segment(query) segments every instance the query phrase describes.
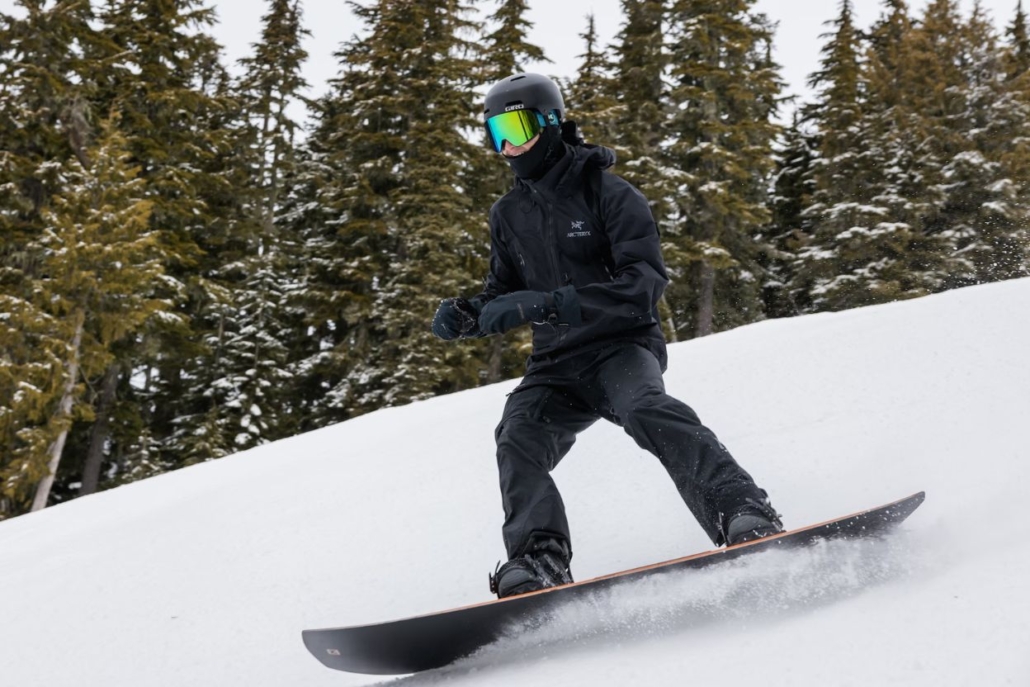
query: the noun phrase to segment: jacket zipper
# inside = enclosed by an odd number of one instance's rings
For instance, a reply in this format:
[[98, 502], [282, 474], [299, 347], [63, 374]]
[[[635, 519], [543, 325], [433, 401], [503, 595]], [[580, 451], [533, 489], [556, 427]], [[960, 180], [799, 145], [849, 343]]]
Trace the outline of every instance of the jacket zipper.
[[[553, 222], [553, 204], [548, 200], [535, 188], [531, 186], [531, 191], [539, 197], [545, 203], [547, 218], [547, 232], [548, 236], [545, 239], [554, 277], [554, 282], [558, 286], [555, 288], [561, 288], [567, 285], [561, 273], [559, 260], [557, 252], [557, 238]], [[558, 339], [556, 347], [560, 347], [566, 337], [567, 326], [556, 325]]]
[[531, 187], [532, 192], [535, 194], [545, 203], [547, 215], [547, 234], [546, 241], [554, 279], [554, 283], [557, 284], [556, 289], [566, 285], [563, 281], [560, 270], [559, 261], [557, 253], [557, 241], [553, 223], [553, 204], [548, 200], [544, 199], [541, 193], [536, 189]]

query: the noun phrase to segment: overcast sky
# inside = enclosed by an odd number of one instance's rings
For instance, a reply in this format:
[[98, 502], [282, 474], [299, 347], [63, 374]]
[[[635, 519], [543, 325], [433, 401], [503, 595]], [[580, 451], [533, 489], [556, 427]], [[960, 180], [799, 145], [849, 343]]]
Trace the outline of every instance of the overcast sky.
[[[530, 0], [529, 20], [535, 24], [529, 39], [543, 48], [553, 64], [538, 65], [538, 70], [553, 76], [571, 77], [576, 71], [584, 48], [578, 35], [584, 32], [587, 14], [593, 12], [604, 44], [609, 43], [618, 31], [621, 18], [619, 0]], [[805, 81], [818, 63], [822, 40], [818, 37], [828, 29], [822, 23], [833, 19], [839, 10], [837, 0], [757, 0], [756, 9], [767, 14], [778, 26], [775, 43], [776, 55], [790, 94], [809, 96]], [[362, 28], [348, 10], [344, 0], [303, 0], [305, 26], [314, 34], [305, 44], [310, 56], [304, 73], [312, 88], [312, 96], [324, 92], [327, 81], [337, 73], [338, 66], [332, 55], [341, 42], [347, 40]], [[260, 36], [260, 19], [268, 4], [262, 0], [209, 0], [216, 7], [220, 21], [214, 32], [226, 49], [227, 58], [233, 63], [251, 51], [250, 45]], [[1017, 0], [982, 0], [982, 4], [993, 16], [997, 25], [1002, 28], [1011, 23]], [[882, 0], [853, 0], [859, 26], [868, 26], [881, 12]], [[928, 0], [910, 0], [909, 4], [915, 14], [926, 6]], [[0, 0], [0, 11], [13, 11], [14, 0]], [[962, 9], [968, 13], [974, 0], [961, 0]], [[491, 0], [486, 0], [482, 5], [491, 11], [497, 4]]]
[[[534, 25], [529, 39], [543, 48], [553, 64], [540, 65], [539, 70], [551, 75], [571, 77], [577, 69], [584, 48], [578, 34], [584, 33], [587, 13], [593, 12], [604, 44], [610, 42], [618, 31], [621, 17], [619, 0], [529, 0], [529, 19]], [[791, 94], [807, 95], [806, 78], [816, 68], [822, 43], [819, 36], [827, 30], [823, 23], [833, 19], [839, 10], [836, 0], [758, 0], [756, 8], [778, 23], [775, 45], [777, 58]], [[306, 26], [314, 33], [306, 45], [310, 55], [305, 74], [315, 93], [321, 93], [327, 80], [336, 74], [337, 66], [332, 54], [340, 42], [348, 39], [361, 28], [341, 0], [303, 0]], [[247, 54], [260, 32], [260, 15], [264, 13], [264, 4], [254, 0], [214, 0], [222, 23], [216, 31], [233, 61]], [[1000, 28], [1011, 24], [1017, 0], [982, 0], [982, 4], [991, 13]], [[853, 0], [859, 25], [867, 26], [880, 15], [882, 0]], [[909, 0], [913, 12], [920, 12], [927, 5], [927, 0]], [[972, 8], [973, 0], [961, 0], [962, 9], [967, 12]], [[482, 6], [492, 9], [497, 4], [488, 0]], [[1, 5], [12, 0], [0, 0]]]

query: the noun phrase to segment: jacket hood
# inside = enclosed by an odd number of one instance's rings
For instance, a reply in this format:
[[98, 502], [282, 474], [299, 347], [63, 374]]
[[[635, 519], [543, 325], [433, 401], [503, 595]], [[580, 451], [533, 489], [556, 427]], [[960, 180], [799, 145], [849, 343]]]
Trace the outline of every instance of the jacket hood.
[[556, 185], [556, 191], [562, 195], [570, 195], [580, 188], [585, 181], [586, 173], [592, 169], [605, 170], [610, 168], [616, 163], [616, 154], [614, 150], [603, 146], [585, 143], [577, 145], [565, 144], [571, 153], [571, 161], [567, 169]]
[[532, 183], [538, 186], [551, 187], [560, 195], [569, 196], [576, 192], [585, 183], [586, 173], [592, 169], [605, 170], [611, 168], [616, 163], [616, 152], [605, 146], [584, 143], [570, 144], [565, 142], [566, 153], [556, 166], [537, 182], [532, 182], [516, 177], [514, 186], [526, 188], [526, 185]]
[[599, 145], [587, 144], [584, 139], [576, 122], [572, 120], [562, 121], [561, 130], [563, 139], [575, 153], [578, 159], [582, 161], [584, 168], [589, 165], [601, 170], [607, 169], [613, 166], [616, 160], [616, 153], [611, 149]]
[[601, 170], [605, 170], [610, 168], [616, 164], [616, 152], [610, 148], [604, 146], [591, 144], [583, 144], [578, 146], [574, 147], [577, 159], [582, 159], [584, 168], [589, 165]]

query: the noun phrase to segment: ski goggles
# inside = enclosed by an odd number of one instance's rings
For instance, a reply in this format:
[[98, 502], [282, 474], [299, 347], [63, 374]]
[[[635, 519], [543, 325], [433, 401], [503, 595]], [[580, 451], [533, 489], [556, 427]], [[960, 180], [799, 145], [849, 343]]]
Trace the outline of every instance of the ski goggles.
[[546, 121], [543, 115], [534, 110], [526, 109], [521, 109], [499, 114], [489, 118], [486, 122], [486, 128], [492, 144], [496, 152], [502, 152], [505, 139], [513, 146], [520, 146], [532, 139], [546, 126]]

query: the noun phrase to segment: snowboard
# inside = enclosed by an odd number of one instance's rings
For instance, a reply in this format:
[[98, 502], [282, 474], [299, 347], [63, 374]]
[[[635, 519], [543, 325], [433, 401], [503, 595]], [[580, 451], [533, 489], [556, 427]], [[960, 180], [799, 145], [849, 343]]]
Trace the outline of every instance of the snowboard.
[[327, 667], [348, 672], [383, 675], [407, 674], [443, 667], [501, 638], [502, 633], [514, 623], [523, 622], [559, 604], [583, 598], [595, 592], [655, 575], [706, 567], [778, 547], [794, 547], [808, 545], [819, 539], [867, 537], [885, 532], [906, 519], [925, 499], [925, 491], [885, 505], [840, 518], [740, 544], [540, 591], [420, 616], [369, 625], [303, 631], [302, 636], [307, 649]]

